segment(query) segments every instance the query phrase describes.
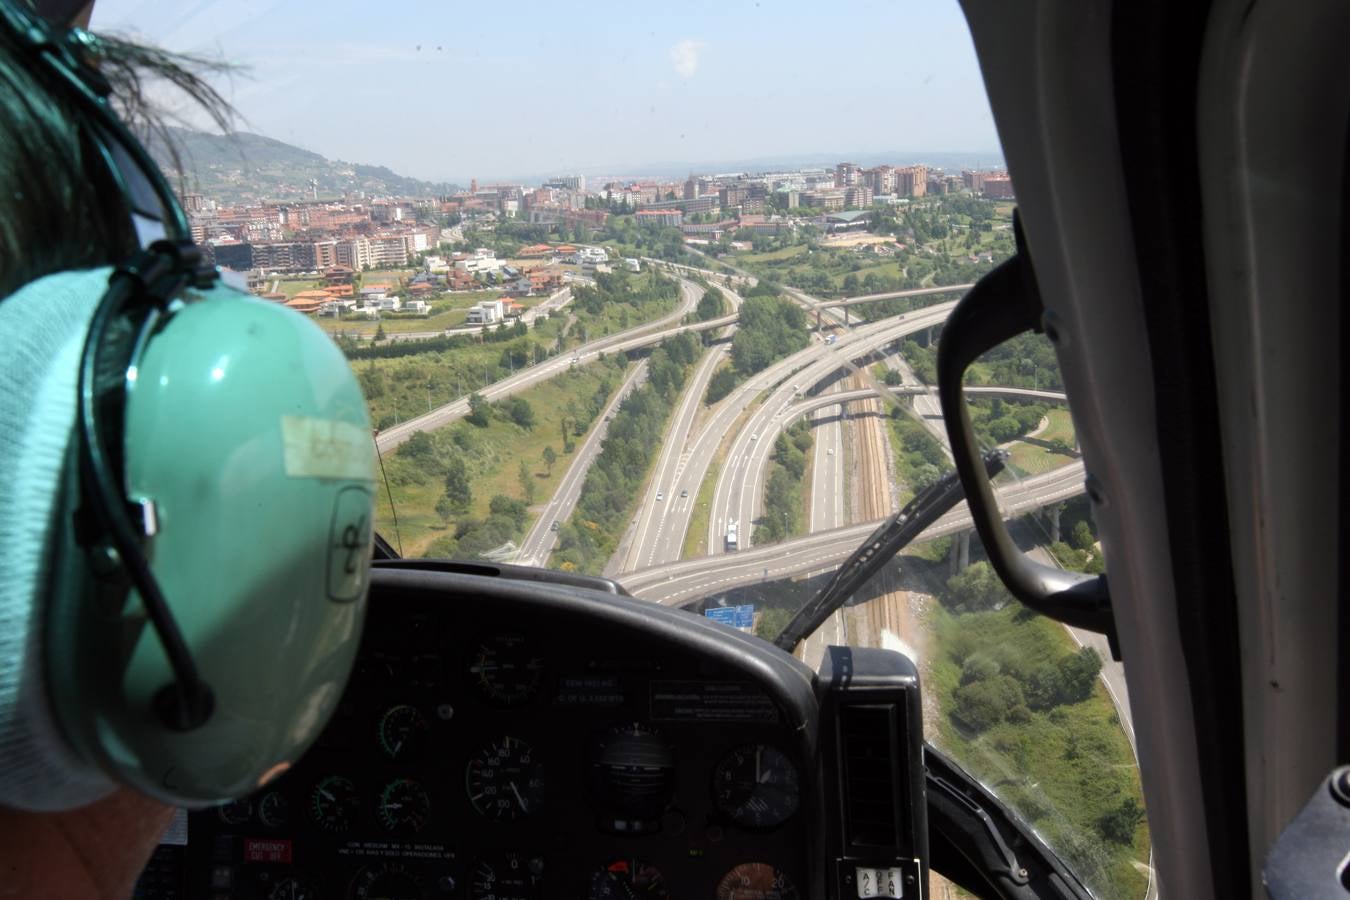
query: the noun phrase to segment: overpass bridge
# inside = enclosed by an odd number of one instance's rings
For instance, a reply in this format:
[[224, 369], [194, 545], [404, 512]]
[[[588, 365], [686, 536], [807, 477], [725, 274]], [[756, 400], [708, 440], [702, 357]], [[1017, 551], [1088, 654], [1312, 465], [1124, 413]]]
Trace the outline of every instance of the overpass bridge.
[[[743, 585], [791, 577], [840, 564], [883, 520], [879, 520], [821, 532], [774, 544], [760, 545], [741, 551], [666, 564], [618, 576], [621, 584], [637, 597], [672, 606], [686, 606], [708, 596]], [[996, 487], [995, 496], [1005, 520], [1043, 508], [1084, 493], [1085, 467], [1080, 460], [1040, 475]], [[918, 536], [917, 542], [970, 532], [974, 525], [964, 500]]]

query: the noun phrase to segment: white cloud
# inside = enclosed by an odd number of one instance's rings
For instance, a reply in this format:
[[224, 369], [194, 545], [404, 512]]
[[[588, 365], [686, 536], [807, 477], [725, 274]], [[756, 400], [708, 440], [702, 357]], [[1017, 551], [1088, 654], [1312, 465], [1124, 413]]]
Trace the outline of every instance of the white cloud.
[[677, 74], [686, 79], [692, 77], [698, 69], [700, 52], [706, 45], [703, 41], [683, 40], [674, 45], [670, 50], [670, 57], [674, 68]]

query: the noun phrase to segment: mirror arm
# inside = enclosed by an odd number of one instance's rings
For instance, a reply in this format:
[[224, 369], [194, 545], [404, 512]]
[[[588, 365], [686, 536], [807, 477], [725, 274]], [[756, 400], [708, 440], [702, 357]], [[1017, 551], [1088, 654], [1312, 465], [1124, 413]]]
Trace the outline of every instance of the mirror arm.
[[1004, 525], [983, 465], [963, 390], [964, 373], [977, 357], [1025, 331], [1041, 332], [1043, 309], [1035, 275], [1026, 249], [1019, 219], [1014, 217], [1017, 253], [985, 275], [955, 307], [943, 328], [937, 356], [937, 372], [941, 406], [954, 457], [974, 523], [991, 564], [1012, 595], [1027, 607], [1066, 624], [1107, 635], [1114, 656], [1119, 657], [1106, 577], [1067, 571], [1033, 561], [1016, 548]]

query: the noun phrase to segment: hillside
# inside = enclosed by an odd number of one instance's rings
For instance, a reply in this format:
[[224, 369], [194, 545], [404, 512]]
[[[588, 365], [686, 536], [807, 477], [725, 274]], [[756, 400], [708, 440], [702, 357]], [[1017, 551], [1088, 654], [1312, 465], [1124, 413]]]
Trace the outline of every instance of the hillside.
[[[185, 191], [199, 193], [226, 202], [297, 199], [311, 196], [310, 180], [317, 181], [318, 198], [336, 198], [346, 194], [419, 196], [451, 193], [459, 189], [457, 185], [432, 183], [398, 175], [384, 167], [329, 160], [320, 155], [267, 137], [246, 132], [218, 135], [176, 128], [170, 128], [186, 178]], [[168, 173], [176, 172], [171, 155], [161, 143], [151, 143], [151, 152]]]

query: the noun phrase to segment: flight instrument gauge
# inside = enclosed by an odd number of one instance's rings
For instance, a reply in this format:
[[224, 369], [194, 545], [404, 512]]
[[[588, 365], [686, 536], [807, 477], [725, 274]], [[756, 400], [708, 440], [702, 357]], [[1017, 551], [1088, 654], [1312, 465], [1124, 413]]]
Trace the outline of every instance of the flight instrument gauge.
[[510, 822], [535, 812], [543, 805], [545, 783], [543, 767], [528, 744], [516, 738], [505, 736], [487, 744], [469, 759], [466, 769], [466, 791], [475, 810], [488, 819], [500, 822]]
[[530, 642], [521, 634], [499, 633], [482, 640], [473, 652], [468, 669], [471, 681], [487, 698], [504, 705], [514, 705], [522, 703], [531, 698], [539, 686], [543, 669], [543, 657], [536, 654]]
[[718, 884], [715, 895], [716, 900], [799, 900], [800, 895], [796, 887], [787, 875], [772, 865], [765, 863], [747, 863], [738, 866], [727, 873]]
[[277, 828], [285, 826], [289, 819], [289, 802], [284, 794], [278, 791], [271, 791], [263, 796], [258, 804], [258, 818], [266, 827]]
[[431, 800], [425, 788], [417, 782], [406, 779], [397, 779], [388, 784], [381, 792], [378, 810], [379, 818], [386, 828], [392, 831], [420, 831], [428, 821], [431, 809]]
[[719, 763], [714, 771], [713, 788], [717, 808], [739, 826], [750, 829], [763, 829], [776, 827], [788, 819], [798, 808], [800, 797], [799, 775], [791, 760], [784, 753], [771, 746], [757, 743], [743, 745], [728, 753]]
[[668, 900], [669, 896], [662, 874], [654, 865], [635, 859], [621, 859], [610, 862], [593, 873], [591, 880], [589, 895], [590, 900]]
[[428, 730], [428, 724], [424, 715], [415, 707], [404, 703], [390, 708], [380, 718], [377, 729], [378, 742], [381, 749], [390, 759], [405, 759], [414, 755], [423, 743]]
[[345, 831], [353, 825], [360, 809], [360, 798], [355, 785], [351, 780], [340, 776], [328, 776], [318, 782], [311, 793], [310, 800], [310, 812], [315, 822], [326, 831], [337, 832]]
[[411, 869], [401, 863], [390, 863], [364, 867], [360, 870], [350, 885], [349, 896], [355, 900], [421, 900], [428, 896], [419, 879]]
[[286, 877], [275, 883], [267, 894], [267, 900], [319, 900], [319, 892], [314, 883], [307, 879], [290, 876]]
[[525, 854], [507, 852], [479, 859], [474, 869], [470, 884], [470, 900], [538, 900], [543, 897], [543, 883], [544, 861], [537, 857], [530, 857]]
[[613, 833], [641, 834], [659, 830], [661, 817], [670, 801], [674, 779], [674, 751], [665, 739], [650, 728], [639, 723], [625, 723], [611, 728], [593, 740], [590, 755], [591, 788], [597, 801], [599, 827]]
[[228, 825], [242, 825], [248, 823], [252, 816], [252, 805], [249, 799], [245, 798], [221, 804], [216, 809], [218, 815], [222, 822]]

